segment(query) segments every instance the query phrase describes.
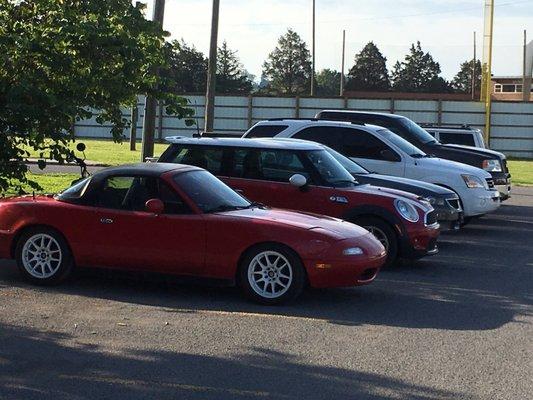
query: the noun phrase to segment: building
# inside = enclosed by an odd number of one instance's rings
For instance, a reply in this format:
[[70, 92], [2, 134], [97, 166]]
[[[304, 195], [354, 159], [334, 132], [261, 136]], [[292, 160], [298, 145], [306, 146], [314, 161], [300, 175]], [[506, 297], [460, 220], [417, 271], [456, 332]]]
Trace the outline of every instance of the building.
[[[522, 101], [523, 99], [522, 91], [523, 91], [523, 76], [492, 76], [492, 99], [500, 101]], [[533, 84], [530, 88], [530, 101], [533, 101]]]

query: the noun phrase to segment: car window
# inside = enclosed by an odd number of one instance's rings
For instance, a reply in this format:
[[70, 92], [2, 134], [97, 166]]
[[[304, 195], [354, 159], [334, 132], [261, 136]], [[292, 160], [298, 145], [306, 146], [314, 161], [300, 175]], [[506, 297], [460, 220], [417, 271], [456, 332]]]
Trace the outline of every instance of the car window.
[[82, 180], [74, 184], [70, 187], [60, 193], [57, 197], [60, 200], [71, 200], [80, 199], [83, 195], [90, 182], [91, 178], [90, 177]]
[[248, 138], [271, 138], [275, 136], [283, 131], [288, 128], [288, 125], [258, 125], [251, 128], [248, 132], [245, 137]]
[[197, 206], [206, 213], [251, 207], [251, 203], [237, 193], [217, 178], [207, 171], [196, 170], [177, 174], [173, 178], [176, 183]]
[[219, 174], [221, 173], [224, 148], [214, 147], [198, 146], [194, 145], [190, 146], [184, 145], [182, 146], [177, 146], [173, 153], [169, 158], [164, 160], [164, 162], [183, 164], [191, 165], [205, 169], [214, 174]]
[[344, 156], [338, 152], [328, 147], [325, 147], [326, 151], [334, 157], [346, 170], [352, 174], [357, 174], [366, 175], [370, 173], [367, 170], [354, 161]]
[[311, 163], [321, 178], [322, 181], [329, 185], [337, 187], [345, 187], [354, 185], [356, 182], [351, 174], [329, 153], [325, 150], [314, 150], [305, 152], [306, 157]]
[[308, 127], [298, 132], [292, 136], [293, 138], [307, 140], [317, 142], [323, 144], [327, 146], [331, 146], [334, 144], [335, 138], [334, 136], [335, 128], [331, 127]]
[[405, 153], [413, 157], [424, 157], [426, 154], [418, 148], [406, 140], [387, 129], [382, 129], [377, 132], [388, 141], [392, 143], [402, 150]]
[[398, 161], [401, 159], [397, 153], [381, 140], [368, 132], [359, 129], [345, 128], [337, 128], [337, 134], [336, 143], [332, 147], [347, 157], [381, 160], [386, 160], [382, 154], [383, 151], [388, 150], [397, 156]]
[[457, 144], [469, 146], [475, 146], [474, 138], [472, 134], [466, 134], [447, 132], [439, 132], [439, 138], [441, 143], [450, 144]]
[[287, 182], [292, 175], [297, 174], [304, 175], [311, 182], [311, 178], [309, 173], [306, 169], [298, 155], [298, 153], [286, 150], [268, 149], [237, 149], [234, 153], [233, 170], [231, 175], [235, 177], [250, 179], [257, 179], [282, 182]]
[[186, 214], [191, 212], [189, 208], [182, 200], [177, 193], [164, 182], [159, 179], [154, 177], [134, 176], [113, 176], [105, 180], [98, 195], [97, 206], [103, 208], [130, 211], [145, 211], [145, 205], [148, 200], [153, 199], [160, 199], [163, 203], [165, 207], [164, 214]]

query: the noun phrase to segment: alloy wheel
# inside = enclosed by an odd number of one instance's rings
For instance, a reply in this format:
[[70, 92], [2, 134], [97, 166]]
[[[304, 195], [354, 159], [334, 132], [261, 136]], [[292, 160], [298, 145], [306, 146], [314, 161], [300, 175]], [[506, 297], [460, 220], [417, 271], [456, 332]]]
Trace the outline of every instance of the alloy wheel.
[[374, 235], [379, 242], [384, 246], [386, 251], [388, 252], [390, 244], [386, 234], [380, 229], [374, 226], [364, 226], [364, 228]]
[[55, 238], [47, 234], [41, 233], [30, 237], [25, 243], [22, 250], [22, 263], [25, 270], [33, 277], [39, 279], [46, 279], [55, 275], [60, 268], [63, 257], [60, 245]]
[[293, 270], [291, 265], [287, 258], [281, 254], [275, 251], [263, 251], [255, 256], [248, 265], [248, 280], [252, 289], [260, 296], [264, 298], [273, 299], [280, 297], [290, 289], [293, 279]]

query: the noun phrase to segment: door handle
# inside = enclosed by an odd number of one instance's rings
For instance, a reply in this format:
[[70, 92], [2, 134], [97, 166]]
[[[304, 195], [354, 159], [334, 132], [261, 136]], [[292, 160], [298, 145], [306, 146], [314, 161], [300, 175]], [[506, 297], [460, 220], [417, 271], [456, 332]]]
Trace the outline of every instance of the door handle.
[[114, 222], [113, 219], [107, 218], [101, 218], [100, 221], [102, 224], [112, 224]]
[[244, 190], [240, 189], [235, 189], [235, 192], [242, 195], [243, 193], [244, 195]]

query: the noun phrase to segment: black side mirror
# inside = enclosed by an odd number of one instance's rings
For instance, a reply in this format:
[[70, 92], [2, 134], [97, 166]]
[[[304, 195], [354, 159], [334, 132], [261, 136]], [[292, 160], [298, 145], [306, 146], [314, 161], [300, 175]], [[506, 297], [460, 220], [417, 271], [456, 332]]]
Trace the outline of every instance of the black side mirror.
[[396, 162], [400, 161], [400, 160], [396, 153], [395, 153], [389, 149], [385, 149], [380, 151], [380, 155], [384, 161]]
[[85, 144], [80, 142], [76, 146], [77, 151], [82, 152], [84, 152], [86, 150], [86, 146]]

